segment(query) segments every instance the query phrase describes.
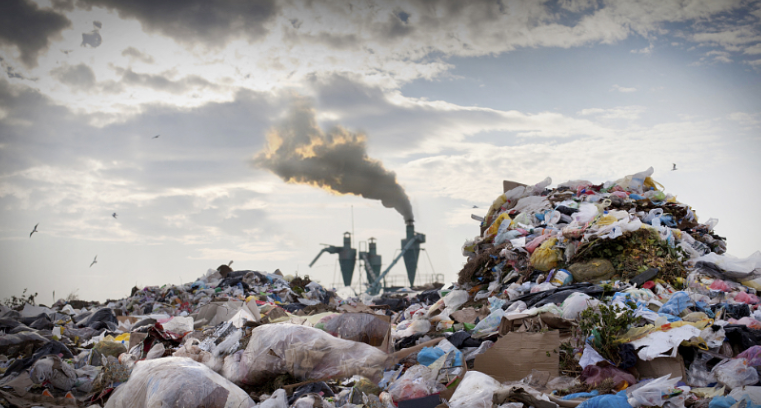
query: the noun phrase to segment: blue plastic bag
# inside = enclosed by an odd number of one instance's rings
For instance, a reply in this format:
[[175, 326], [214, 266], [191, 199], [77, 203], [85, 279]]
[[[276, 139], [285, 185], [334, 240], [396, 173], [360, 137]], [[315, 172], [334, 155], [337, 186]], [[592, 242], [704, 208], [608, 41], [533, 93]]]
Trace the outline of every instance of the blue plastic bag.
[[581, 403], [577, 408], [632, 408], [632, 406], [628, 403], [626, 391], [621, 391], [616, 394], [597, 396]]
[[668, 301], [660, 308], [659, 313], [666, 313], [675, 316], [679, 316], [683, 310], [689, 307], [694, 305], [694, 303], [687, 293], [684, 291], [679, 291], [672, 294]]

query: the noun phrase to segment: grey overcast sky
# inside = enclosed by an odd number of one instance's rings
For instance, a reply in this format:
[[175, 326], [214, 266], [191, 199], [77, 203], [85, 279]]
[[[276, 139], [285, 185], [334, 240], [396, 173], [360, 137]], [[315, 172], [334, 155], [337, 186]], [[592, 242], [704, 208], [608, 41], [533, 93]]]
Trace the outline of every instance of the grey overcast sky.
[[[744, 257], [761, 248], [758, 182], [761, 170], [761, 1], [730, 0], [386, 1], [227, 1], [5, 0], [0, 3], [0, 205], [1, 299], [29, 289], [45, 304], [71, 293], [93, 300], [125, 297], [132, 287], [187, 282], [232, 259], [234, 268], [305, 274], [329, 286], [340, 281], [335, 255], [325, 255], [310, 269], [308, 265], [323, 243], [341, 245], [343, 232], [354, 230], [357, 243], [375, 236], [385, 267], [398, 251], [410, 207], [418, 230], [427, 235], [418, 275], [418, 284], [435, 272], [452, 282], [463, 264], [461, 244], [479, 233], [471, 214], [483, 215], [506, 179], [534, 184], [550, 176], [554, 185], [578, 178], [600, 183], [654, 167], [654, 179], [698, 212], [699, 219], [718, 218], [717, 233], [727, 237], [729, 254]], [[361, 190], [365, 198], [341, 190], [351, 185]], [[332, 182], [332, 193], [315, 185]], [[401, 263], [390, 274], [405, 274]]]

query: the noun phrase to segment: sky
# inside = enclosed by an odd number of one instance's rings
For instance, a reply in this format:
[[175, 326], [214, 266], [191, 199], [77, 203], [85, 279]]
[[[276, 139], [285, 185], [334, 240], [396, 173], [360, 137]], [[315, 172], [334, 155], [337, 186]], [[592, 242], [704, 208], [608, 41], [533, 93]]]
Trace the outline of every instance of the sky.
[[[0, 300], [29, 290], [43, 304], [68, 295], [100, 301], [128, 296], [132, 287], [187, 283], [232, 260], [234, 269], [307, 275], [329, 287], [342, 286], [336, 255], [324, 254], [310, 269], [309, 264], [325, 244], [342, 245], [343, 232], [353, 232], [354, 246], [364, 251], [368, 238], [376, 238], [384, 269], [399, 252], [407, 218], [426, 236], [415, 283], [422, 284], [436, 276], [452, 283], [465, 262], [460, 247], [480, 232], [471, 214], [482, 216], [502, 190], [502, 179], [533, 185], [550, 176], [553, 187], [568, 180], [613, 181], [653, 166], [653, 178], [696, 211], [700, 221], [718, 218], [717, 233], [727, 238], [728, 253], [743, 258], [760, 249], [761, 120], [761, 2], [740, 0], [631, 0], [485, 1], [434, 0], [390, 1], [225, 1], [7, 0], [0, 2]], [[403, 282], [403, 262], [389, 271], [396, 284]], [[353, 286], [360, 288], [360, 274], [355, 272]]]

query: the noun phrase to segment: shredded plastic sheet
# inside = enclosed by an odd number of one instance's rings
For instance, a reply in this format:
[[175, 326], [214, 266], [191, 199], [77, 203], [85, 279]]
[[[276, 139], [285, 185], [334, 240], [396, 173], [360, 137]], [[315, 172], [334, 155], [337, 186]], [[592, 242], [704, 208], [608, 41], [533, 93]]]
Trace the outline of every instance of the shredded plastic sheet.
[[[680, 343], [689, 339], [700, 336], [701, 330], [694, 326], [690, 325], [684, 325], [667, 331], [657, 331], [637, 340], [631, 341], [631, 343], [638, 351], [638, 357], [642, 360], [649, 361], [657, 357], [675, 357]], [[663, 354], [670, 351], [672, 352], [667, 355]]]
[[383, 371], [391, 361], [391, 356], [367, 344], [337, 338], [319, 329], [289, 324], [268, 324], [254, 329], [246, 349], [225, 358], [223, 370], [225, 377], [237, 383], [252, 385], [260, 384], [278, 375], [288, 373], [301, 380], [349, 377], [353, 375], [362, 375], [377, 383], [382, 377]]
[[381, 346], [389, 329], [389, 323], [371, 314], [361, 313], [345, 313], [337, 316], [328, 321], [324, 326], [325, 331], [339, 338], [361, 342], [377, 347]]
[[106, 404], [105, 408], [177, 407], [239, 408], [248, 408], [256, 405], [246, 392], [204, 365], [186, 358], [170, 357], [159, 359], [139, 362], [135, 367], [128, 381], [117, 388]]

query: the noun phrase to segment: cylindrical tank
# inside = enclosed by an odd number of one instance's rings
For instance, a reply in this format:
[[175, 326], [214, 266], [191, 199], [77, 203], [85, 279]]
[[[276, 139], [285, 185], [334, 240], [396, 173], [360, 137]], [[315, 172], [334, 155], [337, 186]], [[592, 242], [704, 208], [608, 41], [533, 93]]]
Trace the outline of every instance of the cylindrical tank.
[[344, 244], [339, 254], [339, 262], [343, 279], [345, 286], [351, 286], [354, 269], [356, 262], [356, 249], [351, 247], [351, 233], [345, 231], [344, 236]]
[[417, 234], [418, 238], [403, 256], [408, 278], [411, 286], [415, 285], [414, 284], [420, 249], [420, 244], [425, 242], [425, 234], [415, 233], [414, 227], [414, 223], [411, 219], [406, 222], [406, 238], [401, 241], [401, 247], [403, 250], [409, 240], [413, 239]]
[[[377, 245], [374, 238], [369, 238], [368, 243], [368, 250], [367, 255], [368, 261], [373, 272], [376, 277], [380, 276], [382, 263], [381, 256], [377, 254]], [[376, 279], [367, 272], [367, 282], [372, 282]]]

